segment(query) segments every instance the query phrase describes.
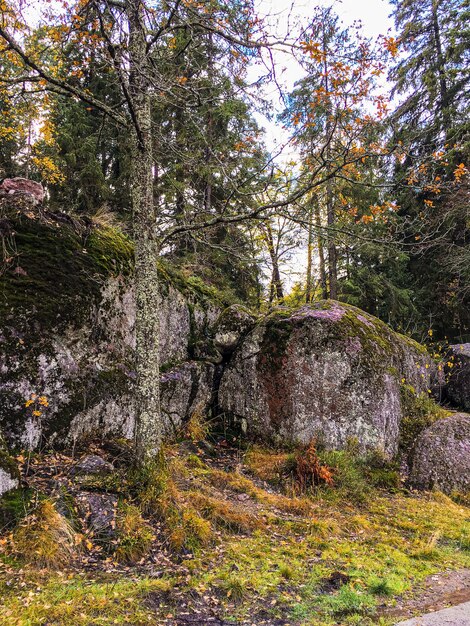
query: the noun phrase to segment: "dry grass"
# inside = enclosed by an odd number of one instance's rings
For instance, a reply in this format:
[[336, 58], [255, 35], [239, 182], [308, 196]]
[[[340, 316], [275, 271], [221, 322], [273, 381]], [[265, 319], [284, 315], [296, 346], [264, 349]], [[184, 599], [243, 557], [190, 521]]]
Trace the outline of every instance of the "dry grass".
[[12, 534], [10, 543], [12, 552], [23, 560], [38, 567], [54, 568], [63, 566], [71, 562], [77, 551], [79, 537], [74, 531], [68, 520], [57, 512], [54, 503], [48, 500], [43, 500], [33, 512], [26, 516]]
[[190, 492], [187, 496], [189, 501], [200, 514], [206, 519], [211, 521], [215, 527], [225, 529], [237, 533], [248, 533], [252, 531], [263, 527], [262, 521], [254, 515], [235, 506], [231, 503], [226, 501], [214, 498], [199, 492]]
[[259, 487], [250, 479], [238, 473], [229, 473], [218, 470], [213, 470], [208, 477], [209, 482], [218, 488], [229, 489], [237, 493], [245, 493], [262, 504], [276, 510], [296, 515], [301, 515], [310, 516], [315, 509], [314, 503], [306, 498], [299, 498], [295, 494], [291, 497], [281, 494], [275, 493], [271, 493]]
[[118, 544], [115, 553], [115, 558], [120, 562], [133, 563], [143, 558], [149, 551], [154, 538], [151, 527], [148, 524], [142, 517], [140, 510], [135, 506], [124, 502], [119, 508], [116, 527], [118, 535]]
[[208, 421], [205, 418], [201, 411], [196, 409], [192, 414], [185, 427], [185, 434], [191, 441], [196, 442], [205, 440], [208, 434], [210, 429]]
[[255, 447], [247, 452], [244, 458], [244, 462], [252, 473], [261, 480], [272, 483], [277, 483], [282, 480], [283, 474], [291, 456], [289, 453], [273, 451]]

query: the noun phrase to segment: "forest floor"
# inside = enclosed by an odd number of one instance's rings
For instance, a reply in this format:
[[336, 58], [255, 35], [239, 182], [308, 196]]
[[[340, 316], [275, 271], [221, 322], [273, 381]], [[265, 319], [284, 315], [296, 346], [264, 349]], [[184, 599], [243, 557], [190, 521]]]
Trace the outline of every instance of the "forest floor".
[[[284, 473], [289, 454], [255, 448], [240, 449], [220, 440], [210, 445], [187, 441], [168, 447], [163, 496], [168, 504], [156, 515], [144, 514], [154, 534], [150, 548], [135, 563], [123, 562], [113, 542], [106, 546], [89, 534], [70, 560], [42, 568], [15, 552], [14, 532], [1, 540], [0, 579], [0, 625], [11, 626], [61, 626], [122, 625], [275, 626], [390, 625], [417, 614], [470, 600], [470, 508], [439, 493], [414, 494], [397, 485], [393, 487], [384, 467], [361, 478], [359, 466], [350, 467], [344, 457], [337, 456], [333, 477], [335, 484], [298, 491]], [[71, 455], [53, 453], [22, 459], [24, 478], [30, 489], [47, 493], [50, 485], [67, 478], [76, 461]], [[113, 462], [118, 471], [112, 480], [87, 483], [87, 490], [100, 490], [131, 498], [125, 464], [121, 465], [115, 451], [95, 446], [92, 451]]]

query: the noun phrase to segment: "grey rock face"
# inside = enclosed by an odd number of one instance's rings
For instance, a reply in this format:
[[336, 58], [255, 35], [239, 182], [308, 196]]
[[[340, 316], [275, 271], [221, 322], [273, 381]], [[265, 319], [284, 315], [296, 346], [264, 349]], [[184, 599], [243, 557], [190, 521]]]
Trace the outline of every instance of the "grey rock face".
[[315, 437], [331, 448], [343, 448], [351, 438], [356, 438], [362, 448], [378, 448], [390, 455], [396, 453], [401, 415], [400, 384], [404, 380], [419, 392], [428, 389], [432, 364], [425, 350], [414, 342], [395, 333], [381, 321], [351, 306], [331, 301], [325, 301], [293, 311], [280, 310], [259, 323], [245, 338], [236, 350], [222, 377], [219, 390], [219, 406], [242, 424], [250, 435], [282, 443], [306, 443]]
[[436, 422], [422, 433], [418, 439], [415, 449], [412, 470], [410, 476], [410, 484], [414, 487], [420, 489], [431, 489], [436, 488], [446, 493], [450, 493], [455, 490], [464, 492], [470, 490], [470, 414], [459, 413]]
[[449, 348], [451, 360], [447, 360], [446, 363], [451, 363], [453, 367], [445, 366], [446, 376], [448, 381], [444, 389], [445, 396], [455, 405], [464, 410], [470, 411], [470, 343], [464, 344], [451, 345]]
[[[107, 279], [102, 288], [100, 306], [91, 310], [86, 323], [80, 328], [69, 328], [64, 332], [51, 334], [47, 349], [39, 353], [31, 351], [0, 355], [0, 393], [5, 400], [0, 407], [0, 413], [9, 441], [32, 450], [46, 442], [50, 444], [72, 443], [92, 433], [102, 437], [119, 435], [132, 438], [134, 429], [134, 404], [131, 392], [136, 375], [132, 368], [134, 341], [135, 305], [133, 291], [127, 279], [116, 277]], [[170, 286], [161, 297], [161, 328], [162, 364], [164, 369], [174, 362], [180, 364], [162, 376], [162, 409], [165, 421], [165, 432], [172, 433], [199, 404], [204, 411], [209, 404], [212, 392], [210, 388], [214, 366], [188, 362], [191, 331], [190, 308], [182, 294]], [[39, 418], [25, 408], [25, 404], [34, 394], [47, 397], [48, 405]], [[13, 414], [22, 415], [21, 419], [13, 423], [8, 417]], [[205, 322], [203, 311], [198, 317], [201, 328]]]
[[212, 364], [200, 362], [186, 362], [162, 374], [161, 379], [161, 406], [164, 425], [164, 433], [168, 436], [174, 435], [181, 426], [184, 420], [196, 413], [204, 415], [208, 412], [213, 400], [214, 375], [215, 369]]
[[19, 472], [15, 461], [10, 455], [8, 451], [2, 435], [0, 433], [0, 497], [5, 493], [11, 490], [18, 488], [20, 483], [19, 478]]
[[19, 486], [19, 480], [11, 475], [9, 471], [0, 467], [0, 496], [9, 491], [15, 489]]
[[222, 312], [215, 324], [214, 329], [214, 341], [216, 348], [220, 350], [223, 354], [230, 354], [236, 347], [241, 338], [255, 325], [255, 319], [246, 308], [240, 305], [232, 305]]
[[83, 457], [80, 460], [71, 470], [72, 475], [100, 475], [112, 473], [114, 469], [113, 465], [101, 457], [97, 455], [90, 454]]

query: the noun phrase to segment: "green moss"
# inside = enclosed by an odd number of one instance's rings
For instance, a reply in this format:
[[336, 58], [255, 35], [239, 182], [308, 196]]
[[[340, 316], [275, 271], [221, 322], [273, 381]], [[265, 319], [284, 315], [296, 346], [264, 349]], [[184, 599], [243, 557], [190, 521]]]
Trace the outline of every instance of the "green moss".
[[166, 259], [161, 258], [158, 265], [161, 282], [161, 288], [164, 293], [171, 286], [178, 290], [190, 301], [199, 303], [203, 307], [211, 304], [223, 308], [227, 307], [239, 301], [230, 290], [220, 290], [213, 286], [206, 284], [200, 277], [193, 275], [187, 275], [175, 267], [171, 266]]
[[406, 384], [401, 384], [401, 402], [403, 410], [403, 416], [400, 425], [400, 429], [399, 450], [410, 462], [416, 441], [421, 432], [438, 420], [447, 417], [450, 413], [437, 404], [427, 393], [416, 393], [415, 389], [410, 385]]
[[12, 528], [20, 522], [28, 513], [30, 509], [34, 494], [33, 490], [29, 489], [18, 488], [5, 493], [0, 499], [0, 527], [4, 533], [4, 531]]
[[118, 230], [109, 228], [93, 231], [86, 238], [70, 226], [57, 223], [52, 220], [43, 221], [22, 216], [11, 223], [14, 230], [14, 246], [18, 254], [0, 277], [0, 313], [7, 326], [10, 321], [17, 331], [28, 332], [39, 340], [45, 331], [79, 325], [100, 293], [103, 282], [110, 275], [127, 274], [132, 270], [133, 248], [129, 239]]
[[6, 449], [2, 448], [2, 442], [0, 438], [0, 469], [2, 469], [9, 473], [12, 478], [19, 478], [20, 474], [19, 473], [18, 465], [14, 458], [10, 455]]

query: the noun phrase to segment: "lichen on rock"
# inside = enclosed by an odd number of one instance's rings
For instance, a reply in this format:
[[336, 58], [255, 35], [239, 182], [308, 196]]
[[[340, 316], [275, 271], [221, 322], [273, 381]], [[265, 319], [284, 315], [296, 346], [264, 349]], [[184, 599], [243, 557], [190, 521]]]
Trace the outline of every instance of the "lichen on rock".
[[[0, 424], [12, 445], [33, 449], [45, 444], [71, 443], [92, 433], [103, 437], [117, 435], [132, 437], [134, 425], [134, 406], [132, 392], [134, 382], [135, 306], [132, 276], [134, 251], [132, 241], [117, 228], [98, 228], [89, 223], [73, 220], [65, 215], [30, 211], [9, 199], [0, 203], [1, 234], [5, 249], [13, 251], [0, 278], [0, 314], [2, 321], [0, 332]], [[208, 335], [207, 327], [220, 311], [217, 299], [211, 300], [212, 291], [204, 291], [199, 284], [190, 284], [183, 290], [184, 278], [168, 271], [163, 262], [161, 276], [160, 325], [161, 362], [163, 373], [190, 360], [193, 344]], [[178, 392], [184, 395], [178, 406], [189, 407], [186, 390], [179, 387]], [[174, 414], [175, 394], [171, 397], [172, 408], [165, 407], [165, 392], [163, 408]], [[38, 397], [45, 398], [47, 405], [36, 406]], [[188, 416], [182, 413], [176, 421], [181, 421]]]
[[454, 491], [463, 493], [470, 492], [470, 414], [458, 413], [434, 423], [421, 434], [417, 441], [415, 448], [412, 468], [409, 481], [413, 487], [421, 489], [438, 489], [449, 495]]

